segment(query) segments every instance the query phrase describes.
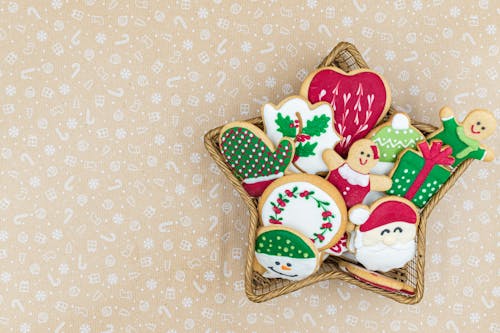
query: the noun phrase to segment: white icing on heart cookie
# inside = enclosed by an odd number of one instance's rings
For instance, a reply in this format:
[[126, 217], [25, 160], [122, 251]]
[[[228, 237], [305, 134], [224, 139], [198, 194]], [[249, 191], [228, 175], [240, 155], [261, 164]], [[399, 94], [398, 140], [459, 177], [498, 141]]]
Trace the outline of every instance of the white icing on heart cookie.
[[281, 178], [270, 185], [263, 194], [259, 202], [259, 213], [264, 226], [281, 225], [291, 228], [303, 234], [311, 240], [319, 250], [327, 249], [334, 245], [344, 233], [347, 215], [345, 204], [340, 194], [335, 187], [319, 176], [302, 174], [300, 175], [288, 175]]
[[294, 139], [296, 144], [295, 153], [293, 164], [295, 168], [291, 168], [292, 171], [314, 174], [324, 171], [328, 171], [327, 167], [322, 159], [322, 154], [325, 149], [333, 149], [336, 143], [340, 141], [341, 137], [335, 130], [333, 116], [333, 111], [330, 104], [326, 103], [319, 103], [312, 105], [307, 100], [300, 96], [291, 96], [286, 99], [276, 106], [272, 104], [265, 104], [262, 109], [262, 116], [266, 133], [274, 144], [278, 143], [283, 137], [288, 137]]

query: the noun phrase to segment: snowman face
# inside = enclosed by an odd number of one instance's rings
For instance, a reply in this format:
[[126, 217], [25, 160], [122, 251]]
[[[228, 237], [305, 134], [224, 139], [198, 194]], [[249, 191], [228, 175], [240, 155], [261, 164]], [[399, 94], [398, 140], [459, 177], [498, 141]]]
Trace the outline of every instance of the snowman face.
[[317, 258], [293, 258], [282, 256], [270, 255], [262, 253], [256, 253], [256, 258], [260, 265], [267, 269], [263, 276], [270, 278], [279, 278], [291, 280], [300, 280], [314, 273], [316, 269], [317, 262]]
[[492, 114], [484, 110], [476, 110], [469, 113], [468, 116], [464, 119], [463, 124], [464, 132], [467, 136], [476, 140], [481, 140], [491, 135], [496, 127], [496, 120]]
[[373, 246], [382, 243], [387, 246], [391, 246], [397, 244], [405, 244], [415, 239], [416, 231], [416, 225], [411, 223], [401, 222], [392, 222], [363, 233], [363, 246]]

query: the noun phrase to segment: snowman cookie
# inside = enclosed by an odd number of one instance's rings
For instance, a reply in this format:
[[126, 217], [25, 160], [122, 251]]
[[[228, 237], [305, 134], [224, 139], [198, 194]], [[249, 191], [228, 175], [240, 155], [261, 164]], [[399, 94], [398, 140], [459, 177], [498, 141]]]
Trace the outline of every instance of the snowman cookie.
[[322, 257], [311, 240], [298, 232], [290, 228], [282, 226], [270, 226], [266, 227], [261, 227], [257, 232], [257, 236], [255, 242], [255, 254], [254, 269], [267, 278], [281, 278], [296, 281], [301, 280], [313, 274], [318, 270]]
[[309, 238], [320, 251], [329, 248], [335, 244], [343, 234], [347, 219], [347, 210], [342, 197], [335, 187], [319, 176], [304, 174], [292, 174], [280, 178], [267, 187], [259, 201], [258, 210], [263, 226], [280, 225], [292, 228]]
[[273, 144], [259, 128], [249, 123], [241, 122], [235, 122], [225, 125], [221, 130], [219, 140], [220, 151], [233, 171], [234, 175], [241, 181], [243, 186], [250, 196], [256, 197], [260, 196], [266, 187], [276, 179], [282, 177], [291, 163], [294, 153], [294, 144], [292, 139], [284, 138], [279, 141], [275, 149]]
[[392, 196], [388, 196], [375, 201], [370, 207], [363, 205], [356, 205], [349, 210], [349, 221], [357, 226], [351, 234], [355, 256], [357, 261], [361, 263], [367, 270], [386, 272], [393, 269], [402, 267], [409, 261], [414, 258], [416, 251], [416, 243], [415, 241], [419, 217], [416, 207], [409, 201], [403, 198]]
[[377, 146], [370, 140], [366, 139], [362, 139], [357, 141], [352, 145], [346, 160], [345, 160], [333, 150], [326, 150], [323, 154], [323, 158], [330, 171], [326, 179], [337, 188], [344, 198], [347, 208], [357, 204], [362, 203], [367, 194], [372, 190], [377, 191], [384, 191], [389, 189], [392, 183], [390, 178], [386, 176], [370, 174], [370, 170], [375, 166], [379, 158], [379, 154]]
[[382, 175], [388, 175], [392, 168], [400, 152], [406, 149], [415, 149], [418, 142], [425, 139], [424, 135], [416, 128], [411, 125], [410, 117], [403, 113], [395, 113], [390, 119], [389, 121], [377, 127], [370, 132], [367, 138], [373, 141], [378, 148], [379, 152], [379, 159], [376, 165], [371, 169], [371, 173]]
[[269, 103], [262, 106], [262, 117], [266, 134], [276, 146], [283, 137], [288, 137], [295, 140], [295, 155], [294, 155], [292, 171], [314, 174], [328, 171], [322, 159], [322, 154], [325, 149], [330, 149], [334, 148], [335, 144], [341, 140], [341, 136], [334, 129], [333, 111], [330, 104], [324, 102], [313, 105], [301, 96], [290, 96], [277, 105]]
[[497, 123], [493, 114], [487, 110], [479, 109], [475, 109], [468, 113], [462, 123], [456, 121], [453, 111], [448, 107], [443, 107], [439, 113], [442, 123], [442, 128], [428, 136], [428, 139], [439, 140], [452, 148], [452, 156], [456, 159], [451, 167], [455, 167], [465, 160], [471, 158], [479, 160], [490, 161], [494, 160], [494, 154], [492, 150], [485, 146], [481, 145], [480, 141], [492, 135], [496, 128]]

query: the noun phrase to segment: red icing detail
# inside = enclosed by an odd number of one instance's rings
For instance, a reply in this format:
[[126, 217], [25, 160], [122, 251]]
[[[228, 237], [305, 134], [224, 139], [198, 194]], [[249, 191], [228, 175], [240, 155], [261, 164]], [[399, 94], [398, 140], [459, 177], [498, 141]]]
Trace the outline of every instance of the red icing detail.
[[[379, 288], [390, 292], [402, 292], [409, 295], [414, 295], [414, 291], [407, 290], [403, 289], [398, 290], [385, 285], [379, 284], [369, 280], [363, 278], [357, 275], [352, 272], [347, 268], [348, 272], [355, 278], [360, 281]], [[378, 274], [371, 272], [369, 272], [377, 278]]]
[[243, 181], [242, 184], [243, 187], [251, 197], [260, 197], [264, 191], [275, 179], [270, 179], [272, 180], [268, 180], [250, 184], [248, 184]]
[[310, 83], [308, 91], [308, 98], [311, 103], [316, 103], [320, 101], [325, 101], [330, 103], [334, 110], [335, 126], [339, 134], [344, 138], [336, 145], [335, 149], [341, 156], [346, 157], [349, 149], [352, 144], [359, 139], [364, 138], [368, 133], [377, 123], [379, 119], [384, 113], [388, 96], [388, 92], [381, 77], [375, 73], [371, 72], [361, 72], [352, 76], [343, 74], [330, 69], [326, 69], [316, 73]]
[[474, 134], [478, 134], [481, 132], [479, 131], [475, 131], [474, 129], [474, 125], [471, 125], [471, 129], [470, 127], [472, 133]]
[[330, 171], [327, 180], [335, 186], [339, 191], [343, 197], [347, 207], [348, 208], [361, 203], [370, 190], [370, 182], [367, 186], [355, 185], [351, 184], [339, 174], [338, 169]]
[[344, 233], [340, 240], [333, 246], [329, 249], [333, 252], [338, 255], [339, 255], [346, 251], [347, 249], [347, 233]]
[[375, 228], [394, 222], [404, 222], [414, 224], [417, 220], [416, 212], [407, 204], [403, 202], [394, 200], [395, 201], [386, 201], [377, 206], [371, 213], [367, 221], [360, 226], [359, 231], [364, 232], [369, 231]]
[[379, 159], [379, 151], [377, 146], [376, 145], [372, 145], [371, 148], [373, 152], [374, 156], [374, 159]]
[[412, 184], [408, 190], [404, 197], [410, 200], [414, 197], [420, 187], [422, 186], [429, 174], [436, 165], [452, 165], [454, 162], [454, 158], [450, 156], [452, 153], [452, 148], [448, 146], [442, 148], [442, 141], [432, 141], [430, 145], [425, 141], [418, 144], [418, 148], [419, 148], [425, 161], [423, 167], [420, 171]]
[[367, 159], [363, 161], [360, 157], [359, 161], [361, 165], [365, 165], [368, 161], [368, 159]]

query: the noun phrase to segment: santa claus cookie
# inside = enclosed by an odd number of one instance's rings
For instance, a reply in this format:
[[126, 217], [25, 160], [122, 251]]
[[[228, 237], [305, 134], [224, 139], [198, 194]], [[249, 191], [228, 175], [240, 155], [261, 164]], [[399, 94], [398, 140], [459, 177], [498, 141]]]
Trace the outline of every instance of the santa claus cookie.
[[439, 113], [442, 123], [442, 128], [428, 136], [428, 139], [441, 140], [445, 145], [449, 145], [452, 149], [452, 156], [456, 159], [451, 167], [455, 167], [465, 160], [471, 158], [479, 160], [490, 161], [494, 160], [494, 154], [492, 150], [485, 146], [481, 145], [480, 141], [492, 135], [496, 128], [496, 120], [493, 114], [486, 110], [476, 109], [468, 113], [462, 123], [457, 122], [452, 110], [448, 107], [443, 107]]
[[285, 172], [291, 163], [294, 153], [294, 144], [292, 139], [286, 138], [282, 139], [275, 148], [273, 144], [259, 128], [249, 123], [241, 122], [234, 122], [226, 125], [221, 129], [219, 141], [220, 149], [222, 154], [233, 171], [234, 175], [241, 181], [243, 186], [250, 196], [256, 197], [260, 196], [266, 187], [276, 179], [283, 176]]
[[332, 149], [341, 138], [336, 132], [334, 128], [333, 111], [329, 103], [319, 103], [312, 105], [307, 100], [300, 96], [290, 96], [277, 105], [270, 104], [265, 104], [262, 109], [262, 117], [264, 124], [265, 132], [275, 145], [284, 137], [288, 137], [295, 140], [295, 155], [294, 155], [292, 171], [314, 174], [321, 172], [326, 172], [327, 168], [322, 159], [322, 154], [325, 149]]
[[393, 269], [402, 267], [415, 256], [416, 248], [415, 240], [419, 217], [416, 207], [409, 201], [405, 199], [393, 196], [389, 196], [380, 199], [373, 203], [370, 207], [363, 205], [356, 205], [349, 210], [349, 221], [356, 225], [352, 237], [351, 242], [353, 242], [356, 259], [359, 262], [368, 270], [386, 272]]
[[268, 186], [259, 201], [258, 209], [261, 220], [264, 226], [281, 225], [289, 227], [300, 232], [311, 240], [320, 251], [333, 246], [340, 238], [344, 232], [347, 219], [347, 213], [345, 203], [336, 188], [319, 176], [304, 174], [285, 175]]
[[356, 279], [360, 281], [379, 288], [391, 292], [399, 292], [403, 293], [407, 295], [414, 295], [415, 289], [411, 286], [398, 280], [393, 279], [375, 272], [364, 269], [354, 264], [349, 263], [344, 261], [339, 261], [338, 264], [340, 269], [345, 272], [351, 275]]
[[371, 173], [383, 175], [388, 175], [392, 168], [400, 152], [408, 148], [412, 149], [416, 148], [417, 142], [421, 141], [425, 139], [424, 135], [416, 128], [411, 125], [410, 117], [403, 113], [395, 113], [388, 122], [378, 126], [369, 133], [367, 138], [372, 140], [379, 149], [379, 159], [376, 165], [371, 169]]
[[384, 191], [389, 189], [392, 183], [390, 178], [386, 176], [370, 174], [370, 170], [375, 166], [379, 158], [379, 154], [377, 146], [370, 140], [366, 139], [360, 139], [352, 145], [346, 160], [345, 160], [333, 150], [325, 150], [323, 154], [323, 158], [330, 171], [326, 179], [337, 188], [342, 195], [348, 208], [354, 205], [361, 203], [370, 190], [379, 191]]
[[297, 281], [305, 278], [316, 272], [320, 264], [321, 256], [314, 245], [311, 240], [292, 229], [282, 226], [270, 226], [266, 227], [262, 227], [258, 230], [255, 245], [255, 254], [254, 269], [265, 277], [270, 278], [279, 278]]
[[359, 69], [347, 73], [335, 67], [323, 67], [309, 74], [302, 85], [300, 94], [307, 97], [312, 104], [325, 101], [332, 105], [334, 110], [335, 126], [338, 133], [344, 138], [336, 145], [335, 149], [341, 156], [346, 157], [351, 145], [358, 140], [365, 137], [385, 115], [390, 107], [391, 97], [389, 86], [381, 76], [373, 71], [366, 69]]

